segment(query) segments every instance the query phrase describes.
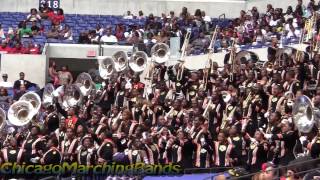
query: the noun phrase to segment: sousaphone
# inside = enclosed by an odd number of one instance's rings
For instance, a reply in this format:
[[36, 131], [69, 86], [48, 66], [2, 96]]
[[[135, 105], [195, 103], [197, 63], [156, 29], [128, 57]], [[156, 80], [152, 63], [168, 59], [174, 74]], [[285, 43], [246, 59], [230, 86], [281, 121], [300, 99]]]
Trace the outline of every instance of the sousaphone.
[[10, 124], [17, 126], [23, 126], [29, 123], [32, 119], [34, 115], [34, 108], [30, 101], [20, 100], [11, 105], [8, 111], [8, 119]]
[[236, 62], [240, 62], [240, 64], [245, 64], [250, 61], [254, 63], [258, 62], [259, 60], [259, 58], [257, 54], [253, 52], [244, 50], [242, 51], [241, 51], [236, 54], [236, 59], [235, 57]]
[[106, 79], [104, 80], [111, 78], [112, 75], [115, 71], [115, 65], [113, 59], [110, 57], [106, 57], [100, 56], [102, 57], [98, 57], [99, 69], [99, 73], [102, 79]]
[[310, 133], [313, 128], [315, 124], [315, 118], [313, 105], [308, 96], [303, 95], [298, 97], [297, 97], [294, 103], [292, 111], [293, 118], [295, 126], [297, 127], [300, 132], [305, 133]]
[[128, 59], [127, 54], [123, 51], [119, 51], [114, 54], [113, 54], [112, 58], [114, 62], [115, 69], [117, 72], [121, 72], [127, 69]]
[[53, 105], [54, 93], [55, 89], [53, 85], [54, 84], [49, 83], [45, 85], [42, 97], [42, 105], [45, 107], [50, 107], [48, 106]]
[[64, 92], [62, 105], [64, 108], [68, 108], [80, 105], [82, 103], [83, 97], [82, 93], [80, 89], [77, 84], [73, 84], [65, 87]]
[[154, 45], [151, 50], [152, 60], [157, 63], [160, 64], [164, 63], [169, 60], [170, 56], [170, 49], [168, 45], [164, 43], [158, 43]]
[[28, 92], [24, 94], [24, 95], [20, 97], [19, 101], [27, 101], [31, 103], [33, 107], [33, 110], [29, 113], [33, 114], [33, 116], [37, 114], [39, 111], [41, 107], [41, 99], [39, 95], [34, 92]]
[[90, 93], [95, 87], [91, 77], [88, 73], [82, 72], [84, 73], [82, 73], [78, 75], [76, 81], [74, 82], [78, 85], [83, 96], [88, 96]]
[[146, 68], [147, 64], [147, 58], [148, 58], [146, 53], [142, 51], [138, 51], [134, 53], [133, 54], [130, 59], [129, 62], [129, 66], [134, 72], [139, 73], [143, 72]]

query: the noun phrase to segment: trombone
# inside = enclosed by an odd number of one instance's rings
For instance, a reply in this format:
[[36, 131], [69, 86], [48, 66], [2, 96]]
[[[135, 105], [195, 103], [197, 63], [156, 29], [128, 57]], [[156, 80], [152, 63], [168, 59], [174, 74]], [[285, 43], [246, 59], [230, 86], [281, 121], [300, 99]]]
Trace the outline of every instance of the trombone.
[[208, 80], [209, 74], [209, 68], [210, 70], [210, 74], [214, 73], [213, 72], [213, 62], [211, 58], [210, 58], [213, 52], [212, 47], [215, 43], [217, 35], [217, 33], [218, 25], [216, 25], [210, 44], [208, 48], [209, 52], [208, 53], [208, 57], [207, 59], [209, 66], [208, 68], [205, 68], [203, 77], [204, 85], [204, 89], [208, 88], [207, 87]]
[[232, 82], [234, 81], [234, 77], [235, 65], [235, 54], [236, 56], [235, 49], [235, 45], [236, 39], [235, 39], [232, 44], [229, 58], [228, 63], [229, 64], [231, 65], [231, 69], [230, 80]]
[[181, 51], [181, 56], [179, 62], [180, 60], [179, 66], [178, 64], [177, 79], [179, 81], [181, 81], [183, 77], [184, 68], [184, 64], [185, 58], [187, 51], [186, 51], [188, 47], [191, 35], [191, 32], [190, 31], [186, 31], [188, 32], [186, 33], [183, 45], [181, 49], [182, 53]]

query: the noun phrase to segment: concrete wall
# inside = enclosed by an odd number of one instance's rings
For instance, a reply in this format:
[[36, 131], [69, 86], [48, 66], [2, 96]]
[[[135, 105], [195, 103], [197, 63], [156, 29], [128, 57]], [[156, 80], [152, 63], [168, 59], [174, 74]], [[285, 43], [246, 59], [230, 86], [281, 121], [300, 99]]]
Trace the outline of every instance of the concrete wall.
[[[88, 51], [93, 51], [97, 54], [95, 55], [98, 56], [99, 50], [99, 46], [97, 45], [93, 45], [87, 44], [89, 45], [75, 44], [63, 44], [55, 43], [53, 44], [48, 44], [47, 49], [47, 55], [51, 58], [63, 58], [84, 59], [95, 59], [98, 57], [87, 57]], [[103, 51], [105, 56], [110, 56], [114, 53], [118, 51], [132, 52], [133, 47], [131, 46], [126, 46], [106, 45], [102, 45]]]
[[41, 87], [45, 86], [45, 82], [47, 74], [48, 64], [45, 55], [39, 55], [7, 54], [2, 54], [1, 57], [1, 74], [6, 73], [8, 74], [8, 81], [14, 82], [15, 80], [19, 79], [19, 72], [24, 72], [25, 74], [25, 79], [37, 84]]
[[[177, 14], [180, 13], [183, 6], [187, 7], [192, 14], [198, 8], [206, 11], [208, 15], [213, 17], [217, 17], [222, 14], [225, 13], [227, 17], [235, 17], [239, 16], [240, 10], [245, 9], [245, 0], [61, 0], [61, 6], [67, 14], [94, 14], [117, 15], [123, 15], [128, 10], [137, 15], [139, 10], [141, 10], [146, 14], [152, 13], [159, 16], [162, 13], [169, 13], [169, 11], [174, 10]], [[36, 7], [40, 6], [38, 4], [39, 0], [1, 0], [0, 11], [19, 12], [29, 12], [30, 8]]]

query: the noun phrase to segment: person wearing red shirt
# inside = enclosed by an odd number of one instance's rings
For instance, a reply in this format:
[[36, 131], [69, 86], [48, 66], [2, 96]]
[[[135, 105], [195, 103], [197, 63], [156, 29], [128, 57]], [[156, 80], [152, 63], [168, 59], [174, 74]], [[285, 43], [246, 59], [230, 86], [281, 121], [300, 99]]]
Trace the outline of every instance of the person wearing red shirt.
[[61, 8], [57, 10], [57, 14], [53, 15], [53, 16], [51, 15], [49, 16], [51, 20], [53, 25], [60, 25], [60, 23], [64, 21], [64, 13], [62, 9]]
[[22, 43], [17, 43], [14, 48], [13, 48], [7, 53], [14, 54], [28, 54], [29, 49], [28, 51], [28, 49], [23, 47], [21, 44]]
[[3, 53], [9, 53], [11, 50], [11, 48], [7, 46], [7, 42], [3, 41], [0, 47], [0, 52]]
[[75, 128], [76, 125], [78, 121], [78, 117], [76, 115], [76, 109], [72, 107], [67, 111], [67, 116], [68, 114], [66, 121], [65, 119], [65, 123], [67, 127], [68, 128]]
[[40, 45], [34, 44], [36, 45], [32, 45], [29, 50], [29, 53], [32, 54], [40, 54]]

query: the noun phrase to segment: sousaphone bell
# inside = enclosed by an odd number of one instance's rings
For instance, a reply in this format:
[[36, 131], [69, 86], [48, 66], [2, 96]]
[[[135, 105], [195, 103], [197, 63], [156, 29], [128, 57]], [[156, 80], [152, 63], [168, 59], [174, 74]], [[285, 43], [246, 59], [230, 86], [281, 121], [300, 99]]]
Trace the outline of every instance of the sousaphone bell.
[[87, 73], [84, 72], [78, 75], [76, 81], [74, 82], [78, 85], [83, 96], [88, 96], [92, 90], [93, 88], [94, 90], [94, 86], [91, 76]]
[[34, 92], [28, 92], [24, 94], [24, 95], [20, 97], [19, 101], [27, 101], [31, 103], [33, 107], [33, 110], [29, 113], [33, 114], [33, 116], [37, 114], [39, 111], [41, 107], [41, 99], [39, 95]]
[[42, 97], [42, 105], [45, 107], [50, 107], [48, 106], [53, 105], [54, 93], [55, 89], [53, 85], [54, 84], [49, 83], [45, 85]]
[[76, 106], [81, 104], [83, 99], [83, 96], [80, 89], [76, 84], [72, 84], [65, 87], [64, 92], [62, 105], [64, 108], [68, 108]]
[[121, 72], [127, 69], [128, 59], [127, 54], [123, 51], [119, 51], [114, 54], [113, 54], [112, 58], [114, 62], [114, 67], [117, 72]]
[[151, 50], [152, 60], [157, 63], [160, 64], [164, 63], [169, 60], [170, 54], [170, 49], [168, 45], [164, 43], [158, 43], [154, 45]]
[[134, 72], [139, 73], [143, 72], [146, 68], [147, 64], [147, 58], [148, 58], [146, 53], [142, 51], [138, 51], [134, 53], [133, 54], [130, 59], [129, 62], [129, 66]]
[[311, 101], [307, 96], [303, 95], [298, 97], [297, 97], [293, 106], [292, 112], [294, 123], [298, 130], [303, 133], [308, 133], [312, 130], [315, 123], [314, 109]]
[[11, 105], [8, 111], [8, 119], [10, 124], [17, 126], [23, 126], [29, 123], [32, 119], [34, 115], [32, 112], [34, 112], [34, 108], [30, 101], [20, 100]]
[[98, 57], [99, 67], [99, 73], [102, 79], [106, 79], [104, 80], [111, 78], [112, 75], [115, 71], [115, 65], [113, 59], [110, 57], [104, 57], [100, 56], [102, 57]]

